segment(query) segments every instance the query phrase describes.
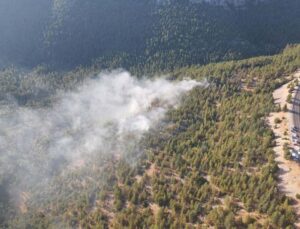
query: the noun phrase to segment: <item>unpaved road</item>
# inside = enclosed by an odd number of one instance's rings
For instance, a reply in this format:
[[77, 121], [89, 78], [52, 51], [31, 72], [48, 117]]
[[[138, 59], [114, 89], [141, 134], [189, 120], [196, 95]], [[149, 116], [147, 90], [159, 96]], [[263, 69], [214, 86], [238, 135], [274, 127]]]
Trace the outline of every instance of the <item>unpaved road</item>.
[[[293, 99], [292, 111], [293, 115], [293, 125], [299, 129], [300, 131], [300, 88], [298, 87], [295, 93], [295, 95]], [[298, 133], [299, 135], [299, 130]]]
[[[298, 216], [298, 221], [296, 225], [297, 228], [300, 228], [300, 201], [296, 199], [296, 194], [300, 193], [300, 165], [296, 162], [284, 159], [284, 154], [283, 147], [284, 143], [291, 143], [291, 128], [295, 125], [300, 128], [300, 88], [294, 94], [294, 101], [297, 101], [292, 105], [288, 105], [288, 112], [282, 112], [271, 113], [268, 119], [270, 125], [276, 137], [276, 145], [274, 149], [276, 156], [276, 161], [278, 162], [279, 170], [278, 176], [279, 180], [279, 184], [278, 185], [281, 191], [285, 193], [288, 196], [294, 199], [295, 203], [294, 207]], [[282, 107], [286, 104], [286, 100], [288, 95], [288, 84], [286, 84], [276, 90], [273, 94], [274, 101]], [[278, 118], [282, 120], [281, 124], [275, 124], [275, 119]], [[293, 75], [298, 78], [300, 77], [300, 71]]]

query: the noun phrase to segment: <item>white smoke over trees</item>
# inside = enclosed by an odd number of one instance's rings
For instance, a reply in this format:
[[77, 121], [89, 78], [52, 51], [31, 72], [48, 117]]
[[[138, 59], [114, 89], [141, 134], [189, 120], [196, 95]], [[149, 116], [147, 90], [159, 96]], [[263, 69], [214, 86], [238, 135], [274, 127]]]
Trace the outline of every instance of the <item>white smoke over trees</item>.
[[126, 72], [116, 71], [108, 73], [102, 73], [95, 79], [91, 79], [71, 92], [61, 93], [55, 103], [49, 107], [35, 108], [22, 107], [15, 104], [3, 105], [0, 110], [0, 149], [1, 153], [0, 162], [1, 168], [0, 175], [4, 177], [9, 174], [14, 174], [17, 180], [18, 186], [33, 185], [49, 179], [54, 174], [58, 174], [79, 161], [83, 164], [86, 159], [97, 154], [112, 154], [116, 156], [120, 156], [130, 150], [141, 138], [143, 134], [160, 122], [169, 108], [177, 106], [182, 95], [193, 88], [204, 84], [193, 80], [171, 81], [161, 78], [152, 80], [146, 79], [136, 79]]

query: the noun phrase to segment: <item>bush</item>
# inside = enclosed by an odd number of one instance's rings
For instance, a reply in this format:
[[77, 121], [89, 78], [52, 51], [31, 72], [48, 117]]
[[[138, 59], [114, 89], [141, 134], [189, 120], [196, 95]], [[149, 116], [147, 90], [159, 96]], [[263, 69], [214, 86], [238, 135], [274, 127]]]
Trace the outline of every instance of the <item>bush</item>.
[[292, 159], [291, 158], [291, 155], [289, 151], [288, 143], [285, 143], [283, 147], [284, 153], [284, 158], [288, 160]]
[[287, 98], [286, 102], [291, 103], [292, 101], [292, 94], [289, 94]]

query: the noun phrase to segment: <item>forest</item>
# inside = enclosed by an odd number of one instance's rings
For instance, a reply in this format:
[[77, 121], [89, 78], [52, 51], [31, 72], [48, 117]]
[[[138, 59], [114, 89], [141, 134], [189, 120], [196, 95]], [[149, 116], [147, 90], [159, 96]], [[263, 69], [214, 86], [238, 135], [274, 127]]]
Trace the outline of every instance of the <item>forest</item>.
[[10, 229], [77, 228], [133, 228], [157, 229], [200, 228], [272, 228], [294, 228], [297, 218], [294, 208], [295, 202], [278, 188], [278, 164], [275, 160], [275, 137], [266, 120], [270, 112], [288, 109], [274, 104], [272, 92], [289, 81], [287, 77], [300, 68], [300, 0], [113, 0], [0, 0], [0, 228]]
[[104, 67], [122, 67], [129, 70], [133, 68], [140, 71], [155, 72], [161, 70], [172, 70], [178, 67], [251, 57], [251, 56], [268, 55], [277, 53], [287, 45], [300, 42], [300, 21], [295, 19], [299, 17], [300, 5], [298, 0], [267, 0], [261, 1], [245, 0], [243, 4], [233, 4], [237, 1], [223, 1], [223, 4], [216, 4], [209, 1], [175, 0], [100, 0], [96, 1], [88, 0], [84, 1], [76, 0], [25, 0], [21, 2], [17, 0], [1, 0], [0, 5], [0, 30], [2, 35], [0, 39], [0, 67], [12, 64], [27, 68], [31, 68], [43, 64], [56, 70], [69, 70], [81, 65], [88, 66], [96, 62]]
[[[273, 153], [274, 137], [272, 131], [268, 128], [265, 118], [272, 111], [279, 109], [273, 104], [272, 91], [287, 81], [285, 76], [295, 71], [300, 65], [300, 45], [287, 46], [282, 53], [272, 56], [263, 56], [243, 60], [180, 68], [170, 73], [170, 77], [175, 81], [187, 76], [199, 80], [207, 79], [209, 87], [197, 87], [182, 98], [180, 107], [170, 109], [160, 125], [144, 135], [139, 144], [120, 157], [109, 154], [96, 154], [87, 159], [85, 166], [72, 170], [54, 173], [50, 185], [27, 186], [22, 194], [26, 196], [26, 209], [22, 212], [12, 205], [13, 201], [9, 196], [10, 187], [19, 182], [17, 177], [13, 178], [17, 171], [1, 170], [1, 226], [5, 228], [138, 228], [204, 228], [212, 226], [216, 228], [292, 228], [296, 218], [293, 208], [293, 201], [278, 190], [277, 183], [277, 167]], [[55, 90], [63, 89], [67, 90], [84, 81], [84, 77], [92, 77], [97, 70], [90, 68], [81, 68], [65, 74], [50, 72], [43, 68], [37, 69], [26, 77], [17, 79], [20, 75], [15, 69], [11, 68], [1, 71], [1, 96], [14, 93], [19, 104], [24, 107], [49, 106], [55, 101]], [[36, 85], [43, 82], [48, 84], [47, 91], [34, 91], [26, 89], [26, 85]]]

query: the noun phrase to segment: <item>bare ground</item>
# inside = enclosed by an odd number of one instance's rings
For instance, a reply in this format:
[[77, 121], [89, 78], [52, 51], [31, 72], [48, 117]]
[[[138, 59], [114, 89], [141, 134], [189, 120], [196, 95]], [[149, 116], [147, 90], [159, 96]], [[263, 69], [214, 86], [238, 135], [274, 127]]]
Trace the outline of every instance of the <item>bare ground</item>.
[[19, 196], [18, 203], [19, 209], [22, 214], [25, 214], [27, 211], [27, 206], [26, 202], [29, 200], [30, 196], [31, 195], [27, 192], [21, 192]]
[[[278, 176], [279, 180], [279, 189], [287, 195], [295, 200], [294, 208], [298, 216], [298, 220], [296, 224], [296, 228], [300, 228], [300, 201], [296, 198], [296, 194], [300, 193], [300, 167], [298, 163], [293, 161], [287, 160], [284, 157], [283, 146], [286, 142], [290, 144], [291, 128], [293, 126], [293, 122], [292, 113], [288, 112], [284, 112], [280, 111], [282, 112], [271, 113], [268, 119], [269, 124], [271, 127], [276, 137], [276, 145], [274, 149], [276, 156], [276, 161], [278, 162], [279, 170]], [[288, 95], [288, 84], [286, 84], [274, 91], [273, 96], [275, 103], [280, 105], [281, 109], [286, 103], [286, 99]], [[275, 119], [278, 118], [283, 121], [279, 124], [275, 124]], [[293, 76], [299, 78], [300, 76], [299, 72]], [[288, 104], [288, 110], [291, 110], [291, 106]]]

